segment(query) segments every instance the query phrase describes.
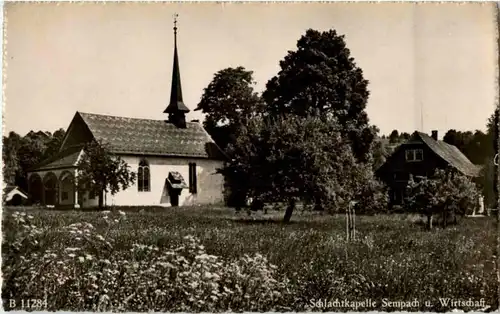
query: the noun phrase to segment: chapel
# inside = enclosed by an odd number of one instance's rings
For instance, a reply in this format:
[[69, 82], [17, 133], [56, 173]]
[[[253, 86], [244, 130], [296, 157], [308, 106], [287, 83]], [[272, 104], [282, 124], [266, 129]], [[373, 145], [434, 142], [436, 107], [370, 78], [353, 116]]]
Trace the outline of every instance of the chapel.
[[93, 207], [98, 205], [98, 196], [87, 192], [79, 192], [76, 186], [77, 174], [77, 164], [84, 152], [83, 147], [92, 140], [97, 140], [107, 145], [111, 152], [123, 159], [136, 174], [135, 185], [114, 195], [108, 194], [102, 196], [108, 206], [174, 206], [223, 203], [224, 177], [216, 171], [223, 166], [225, 155], [198, 121], [186, 122], [186, 115], [190, 110], [183, 101], [177, 44], [177, 26], [174, 20], [174, 50], [170, 101], [163, 113], [167, 115], [166, 119], [158, 120], [123, 117], [81, 112], [76, 112], [67, 130], [59, 151], [55, 156], [43, 161], [28, 172], [28, 192], [31, 203], [45, 206], [70, 208]]

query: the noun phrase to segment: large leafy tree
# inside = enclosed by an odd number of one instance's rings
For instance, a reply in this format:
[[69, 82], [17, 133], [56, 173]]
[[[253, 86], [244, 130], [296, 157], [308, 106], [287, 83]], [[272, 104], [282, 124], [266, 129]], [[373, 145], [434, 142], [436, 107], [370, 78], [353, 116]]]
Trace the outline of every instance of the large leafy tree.
[[16, 176], [15, 184], [20, 186], [23, 189], [27, 190], [27, 170], [37, 165], [44, 159], [44, 155], [47, 148], [47, 144], [51, 138], [51, 133], [39, 131], [37, 132], [31, 131], [22, 138], [19, 146], [16, 146], [17, 151], [16, 155], [17, 155], [19, 170]]
[[27, 170], [35, 166], [44, 160], [52, 157], [57, 154], [65, 134], [64, 129], [60, 129], [52, 133], [39, 131], [37, 132], [31, 131], [23, 137], [14, 132], [10, 132], [8, 136], [3, 137], [3, 166], [4, 181], [9, 184], [14, 184], [19, 186], [26, 191], [27, 187]]
[[104, 194], [109, 192], [113, 195], [122, 190], [124, 190], [134, 184], [136, 175], [130, 168], [125, 161], [118, 156], [112, 154], [105, 144], [95, 141], [93, 141], [85, 146], [82, 156], [77, 165], [77, 182], [79, 191], [87, 191], [98, 196], [99, 204], [99, 208], [105, 206]]
[[363, 190], [363, 185], [359, 179], [364, 169], [357, 165], [348, 143], [342, 138], [340, 125], [334, 121], [329, 121], [317, 116], [302, 117], [294, 115], [275, 117], [262, 117], [251, 121], [240, 133], [234, 145], [230, 145], [229, 150], [234, 159], [224, 170], [238, 173], [245, 188], [255, 196], [269, 200], [286, 202], [287, 207], [283, 221], [288, 222], [292, 215], [297, 201], [313, 202], [317, 205], [325, 205], [334, 210], [339, 210]]
[[268, 82], [263, 97], [267, 105], [267, 111], [272, 115], [282, 115], [292, 113], [300, 116], [315, 115], [336, 119], [341, 127], [343, 136], [351, 141], [351, 146], [358, 161], [366, 161], [374, 137], [373, 130], [369, 128], [367, 114], [365, 110], [369, 95], [368, 86], [368, 81], [364, 78], [362, 69], [357, 66], [347, 46], [343, 35], [338, 35], [335, 29], [323, 32], [310, 29], [297, 41], [297, 51], [290, 51], [280, 63], [280, 72]]
[[214, 140], [222, 149], [226, 149], [227, 145], [235, 141], [238, 130], [250, 119], [259, 113], [262, 108], [262, 102], [260, 96], [254, 91], [253, 86], [255, 82], [253, 78], [253, 73], [240, 66], [235, 68], [227, 68], [217, 72], [210, 83], [205, 89], [199, 104], [195, 110], [201, 110], [206, 116], [204, 122], [204, 127]]

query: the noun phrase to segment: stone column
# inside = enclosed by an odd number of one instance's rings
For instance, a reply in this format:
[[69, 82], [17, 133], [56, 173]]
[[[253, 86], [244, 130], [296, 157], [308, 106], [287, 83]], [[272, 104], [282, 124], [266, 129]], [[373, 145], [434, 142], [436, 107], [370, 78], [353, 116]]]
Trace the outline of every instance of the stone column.
[[80, 208], [79, 199], [78, 187], [77, 182], [77, 172], [75, 169], [74, 176], [73, 184], [74, 194], [74, 208]]

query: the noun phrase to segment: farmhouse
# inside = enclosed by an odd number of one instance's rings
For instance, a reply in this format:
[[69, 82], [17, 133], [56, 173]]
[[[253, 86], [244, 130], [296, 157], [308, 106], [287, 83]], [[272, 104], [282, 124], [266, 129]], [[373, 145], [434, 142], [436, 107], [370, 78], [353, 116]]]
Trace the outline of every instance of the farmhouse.
[[28, 177], [29, 194], [32, 202], [36, 204], [67, 207], [89, 207], [98, 205], [98, 197], [85, 192], [79, 193], [76, 187], [77, 171], [76, 166], [83, 153], [83, 146], [94, 139], [105, 143], [111, 151], [122, 158], [137, 175], [135, 185], [114, 195], [104, 195], [107, 205], [154, 205], [171, 206], [218, 203], [223, 201], [223, 176], [215, 172], [222, 166], [224, 155], [203, 127], [197, 122], [186, 122], [186, 114], [190, 111], [183, 101], [177, 49], [177, 27], [174, 27], [174, 56], [170, 102], [164, 112], [169, 115], [167, 120], [158, 120], [131, 118], [76, 112], [68, 128], [58, 154], [29, 170]]
[[480, 166], [472, 164], [468, 158], [456, 147], [438, 139], [438, 131], [432, 131], [432, 136], [421, 132], [414, 132], [409, 140], [399, 146], [387, 159], [385, 163], [376, 170], [376, 175], [389, 186], [389, 191], [390, 205], [401, 205], [405, 197], [405, 189], [409, 180], [411, 175], [415, 177], [425, 177], [433, 173], [435, 169], [444, 169], [448, 167], [452, 167], [461, 173], [473, 179], [480, 177]]

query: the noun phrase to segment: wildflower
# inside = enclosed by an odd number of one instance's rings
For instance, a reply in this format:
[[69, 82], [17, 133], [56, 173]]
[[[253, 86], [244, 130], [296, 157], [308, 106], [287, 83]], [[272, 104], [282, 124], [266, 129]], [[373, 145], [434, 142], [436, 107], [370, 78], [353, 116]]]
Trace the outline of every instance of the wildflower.
[[99, 235], [96, 235], [96, 238], [101, 241], [104, 241], [105, 240], [103, 236]]
[[125, 212], [124, 212], [120, 210], [118, 212], [121, 216], [125, 216]]
[[72, 258], [76, 256], [75, 254], [71, 253], [67, 255]]
[[86, 259], [82, 256], [79, 256], [78, 258], [81, 263], [83, 263], [85, 260]]

